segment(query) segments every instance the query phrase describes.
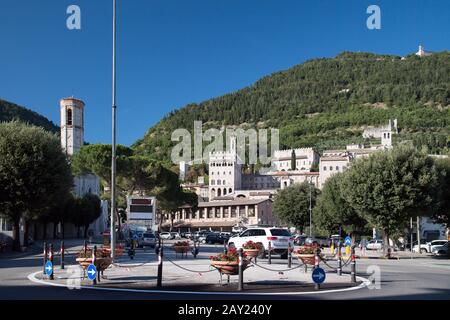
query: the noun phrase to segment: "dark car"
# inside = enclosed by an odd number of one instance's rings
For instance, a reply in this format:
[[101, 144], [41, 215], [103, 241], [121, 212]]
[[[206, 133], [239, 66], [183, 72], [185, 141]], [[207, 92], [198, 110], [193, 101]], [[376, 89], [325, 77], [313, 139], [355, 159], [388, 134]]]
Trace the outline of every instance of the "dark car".
[[227, 242], [229, 237], [221, 235], [220, 233], [209, 233], [211, 234], [207, 234], [205, 239], [205, 243], [210, 244], [223, 244]]

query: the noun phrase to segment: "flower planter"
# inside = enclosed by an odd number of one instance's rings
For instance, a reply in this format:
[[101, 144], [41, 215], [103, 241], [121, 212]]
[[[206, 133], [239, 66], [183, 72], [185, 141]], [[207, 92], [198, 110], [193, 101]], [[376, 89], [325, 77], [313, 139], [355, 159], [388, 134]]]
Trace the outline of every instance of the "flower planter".
[[190, 248], [189, 246], [173, 246], [174, 251], [178, 254], [178, 253], [185, 254], [189, 252]]
[[[124, 248], [122, 247], [117, 247], [116, 245], [115, 252], [115, 256], [118, 257], [122, 256], [122, 255], [124, 252]], [[100, 249], [103, 251], [110, 255], [111, 255], [111, 249], [109, 245], [108, 246], [104, 246]]]
[[259, 249], [243, 249], [244, 254], [245, 253], [247, 257], [251, 259], [251, 258], [255, 258], [260, 254], [261, 250]]
[[[103, 271], [107, 269], [112, 263], [112, 259], [108, 257], [106, 258], [97, 258], [95, 262], [95, 265], [97, 269], [97, 271]], [[87, 269], [88, 266], [92, 264], [92, 258], [77, 258], [76, 260], [80, 265], [83, 269]]]
[[296, 257], [303, 263], [307, 265], [315, 265], [315, 254], [295, 254]]
[[[212, 266], [218, 270], [221, 274], [232, 275], [238, 275], [239, 273], [239, 265], [238, 261], [211, 261], [211, 266]], [[243, 270], [245, 270], [248, 266], [248, 261], [244, 260], [243, 261]]]

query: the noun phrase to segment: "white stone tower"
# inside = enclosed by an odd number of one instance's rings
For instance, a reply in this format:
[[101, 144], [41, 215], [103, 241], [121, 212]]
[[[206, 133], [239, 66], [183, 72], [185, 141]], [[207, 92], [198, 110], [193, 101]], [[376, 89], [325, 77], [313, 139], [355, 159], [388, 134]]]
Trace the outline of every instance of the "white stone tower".
[[80, 150], [84, 143], [84, 107], [85, 105], [83, 101], [72, 97], [70, 98], [65, 98], [60, 101], [61, 123], [61, 146], [65, 151], [67, 155], [71, 156]]
[[392, 131], [390, 130], [383, 130], [382, 132], [381, 143], [385, 149], [391, 149], [393, 145], [392, 142]]

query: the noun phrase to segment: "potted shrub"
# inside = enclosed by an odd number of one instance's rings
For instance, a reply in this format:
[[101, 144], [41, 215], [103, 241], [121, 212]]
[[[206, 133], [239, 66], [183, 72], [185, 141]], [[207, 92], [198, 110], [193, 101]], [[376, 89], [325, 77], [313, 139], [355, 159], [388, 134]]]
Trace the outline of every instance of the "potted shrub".
[[252, 258], [253, 258], [257, 257], [264, 248], [262, 243], [258, 242], [249, 241], [245, 243], [244, 243], [242, 248], [247, 257]]
[[190, 248], [190, 246], [189, 241], [177, 241], [173, 246], [174, 251], [177, 253], [185, 254], [189, 252]]
[[[96, 257], [95, 265], [98, 271], [103, 271], [107, 269], [112, 263], [112, 258], [110, 257], [110, 253], [105, 251], [106, 250], [97, 250]], [[76, 260], [84, 270], [85, 269], [91, 264], [92, 264], [92, 249], [88, 249], [87, 251], [83, 250], [78, 253], [77, 256]]]
[[[226, 253], [221, 253], [215, 256], [210, 256], [211, 265], [218, 270], [221, 274], [234, 275], [238, 275], [239, 271], [239, 254], [236, 248], [232, 248]], [[248, 267], [249, 261], [245, 259], [246, 255], [244, 251], [243, 256], [243, 268], [244, 270]]]
[[[116, 257], [120, 257], [124, 252], [124, 248], [123, 244], [119, 243], [117, 243], [115, 249], [115, 255]], [[106, 253], [110, 256], [111, 252], [111, 247], [108, 245], [103, 245], [101, 249], [102, 251]]]
[[319, 248], [319, 254], [320, 252], [320, 248], [316, 245], [308, 245], [300, 248], [295, 252], [295, 256], [306, 265], [315, 265], [315, 258], [316, 252]]

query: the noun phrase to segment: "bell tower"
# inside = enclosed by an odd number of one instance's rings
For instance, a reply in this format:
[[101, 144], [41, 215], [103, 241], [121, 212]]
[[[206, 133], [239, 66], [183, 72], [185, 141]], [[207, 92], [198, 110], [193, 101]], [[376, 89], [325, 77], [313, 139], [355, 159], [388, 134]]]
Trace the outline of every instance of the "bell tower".
[[84, 107], [85, 105], [83, 101], [72, 97], [70, 98], [61, 99], [60, 103], [61, 133], [61, 145], [63, 149], [67, 155], [71, 156], [80, 150], [84, 143]]

